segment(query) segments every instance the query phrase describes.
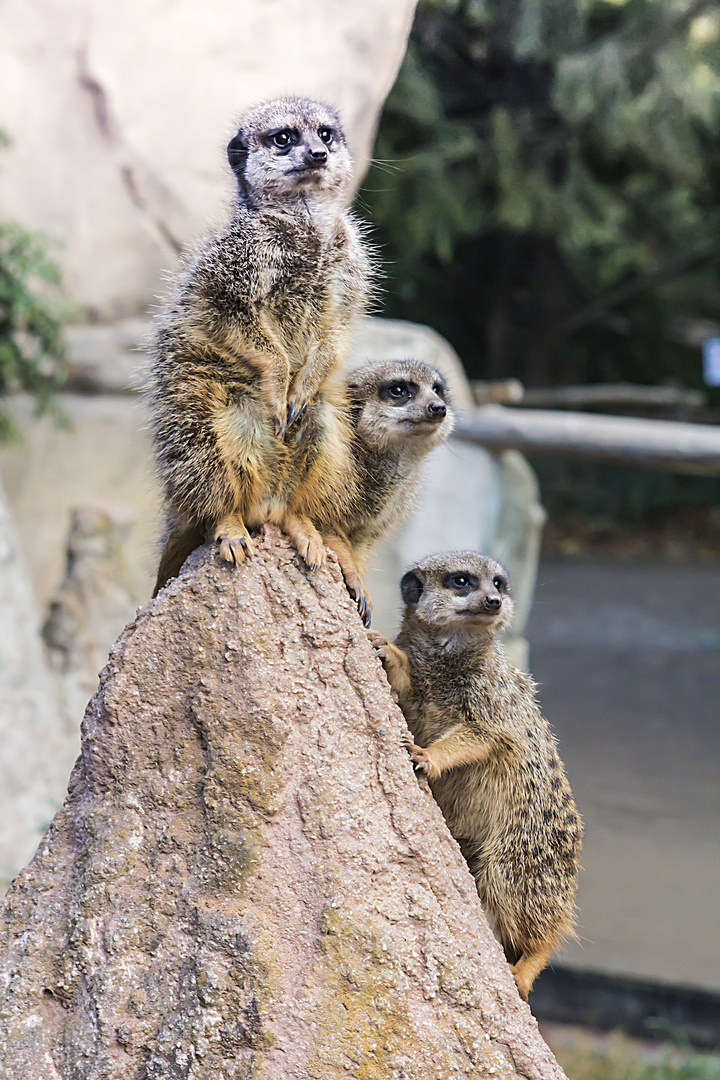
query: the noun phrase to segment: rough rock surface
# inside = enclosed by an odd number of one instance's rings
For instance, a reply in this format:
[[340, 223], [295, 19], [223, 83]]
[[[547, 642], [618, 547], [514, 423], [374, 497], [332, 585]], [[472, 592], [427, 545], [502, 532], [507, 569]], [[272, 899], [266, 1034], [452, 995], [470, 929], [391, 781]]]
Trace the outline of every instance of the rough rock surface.
[[0, 6], [0, 125], [14, 141], [2, 154], [0, 198], [4, 213], [61, 241], [58, 256], [70, 298], [89, 314], [105, 320], [136, 313], [155, 302], [160, 271], [175, 266], [178, 250], [223, 216], [234, 189], [223, 149], [240, 114], [250, 105], [285, 92], [324, 98], [340, 107], [362, 178], [378, 114], [400, 66], [416, 0], [365, 0], [361, 5], [332, 0], [243, 0], [242, 4], [219, 0], [127, 0], [121, 5], [94, 0], [35, 0], [5, 0]]
[[217, 565], [209, 548], [195, 553], [184, 571], [120, 636], [85, 716], [81, 756], [72, 774], [67, 801], [47, 833], [33, 862], [16, 879], [3, 906], [0, 1017], [1, 1075], [29, 1080], [296, 1080], [352, 1077], [358, 1080], [445, 1080], [454, 1076], [562, 1078], [483, 919], [471, 878], [423, 782], [417, 781], [400, 741], [404, 724], [335, 565], [307, 575], [285, 540], [271, 532], [258, 542], [255, 561], [236, 572]]

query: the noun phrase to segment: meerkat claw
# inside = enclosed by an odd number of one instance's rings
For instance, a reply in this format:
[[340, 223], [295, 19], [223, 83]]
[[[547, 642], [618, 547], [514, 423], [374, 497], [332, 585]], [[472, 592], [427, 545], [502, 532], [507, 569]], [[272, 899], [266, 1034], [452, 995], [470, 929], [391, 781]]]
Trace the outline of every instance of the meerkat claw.
[[287, 427], [287, 421], [283, 420], [280, 416], [276, 414], [272, 418], [275, 433], [278, 438], [284, 438]]
[[306, 402], [299, 405], [292, 401], [288, 402], [287, 412], [286, 428], [290, 426], [305, 410], [307, 406]]
[[223, 561], [237, 566], [241, 565], [244, 561], [252, 561], [253, 553], [251, 541], [247, 537], [235, 538], [224, 536], [217, 537], [220, 543], [220, 556]]
[[420, 773], [427, 776], [430, 770], [430, 761], [425, 750], [415, 744], [411, 735], [405, 735], [403, 738], [403, 745], [407, 751], [414, 766], [416, 772]]

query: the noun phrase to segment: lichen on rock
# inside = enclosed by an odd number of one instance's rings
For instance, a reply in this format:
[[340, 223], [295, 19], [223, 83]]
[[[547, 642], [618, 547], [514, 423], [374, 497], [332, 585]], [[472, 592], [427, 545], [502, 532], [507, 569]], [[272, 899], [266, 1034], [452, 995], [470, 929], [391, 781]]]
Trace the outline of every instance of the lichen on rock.
[[266, 529], [252, 563], [230, 571], [209, 547], [196, 552], [183, 571], [120, 636], [86, 712], [81, 751], [66, 798], [30, 865], [17, 877], [4, 903], [0, 976], [0, 1058], [3, 1076], [37, 1080], [306, 1080], [444, 1080], [457, 1077], [562, 1078], [483, 918], [473, 881], [423, 781], [418, 781], [401, 743], [404, 723], [335, 563], [311, 574], [279, 533]]

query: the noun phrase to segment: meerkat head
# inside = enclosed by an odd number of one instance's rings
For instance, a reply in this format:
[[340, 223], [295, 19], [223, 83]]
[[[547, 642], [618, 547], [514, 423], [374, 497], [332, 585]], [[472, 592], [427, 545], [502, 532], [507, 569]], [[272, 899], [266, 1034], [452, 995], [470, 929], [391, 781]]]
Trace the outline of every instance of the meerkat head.
[[447, 553], [427, 558], [406, 573], [401, 580], [401, 593], [408, 615], [426, 626], [453, 634], [459, 631], [475, 635], [493, 637], [508, 627], [512, 619], [513, 607], [507, 571], [496, 561], [472, 551]]
[[348, 196], [352, 170], [352, 161], [338, 115], [331, 107], [312, 100], [294, 97], [284, 97], [269, 101], [249, 110], [241, 119], [238, 131], [227, 146], [228, 160], [237, 180], [239, 200], [251, 206], [282, 204], [301, 195], [323, 194], [324, 199], [331, 195], [342, 201]]
[[410, 360], [373, 361], [350, 372], [346, 384], [350, 398], [354, 425], [357, 435], [367, 446], [382, 452], [400, 444], [422, 455], [446, 439], [453, 429], [454, 415], [445, 380], [439, 372], [421, 361]]

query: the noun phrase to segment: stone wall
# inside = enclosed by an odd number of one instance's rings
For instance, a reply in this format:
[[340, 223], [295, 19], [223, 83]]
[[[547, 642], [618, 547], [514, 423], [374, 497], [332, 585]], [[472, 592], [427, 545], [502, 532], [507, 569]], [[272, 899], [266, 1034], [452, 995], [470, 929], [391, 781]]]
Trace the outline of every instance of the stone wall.
[[0, 125], [14, 142], [0, 157], [0, 202], [3, 214], [56, 238], [69, 296], [90, 317], [110, 319], [144, 310], [157, 296], [160, 271], [173, 268], [178, 249], [221, 217], [233, 191], [224, 148], [237, 117], [252, 103], [286, 92], [324, 98], [340, 107], [361, 177], [370, 151], [378, 113], [402, 59], [416, 0], [366, 0], [360, 5], [338, 0], [172, 0], [129, 0], [119, 5], [90, 0], [39, 0], [30, 6], [21, 0], [8, 0], [0, 6]]

